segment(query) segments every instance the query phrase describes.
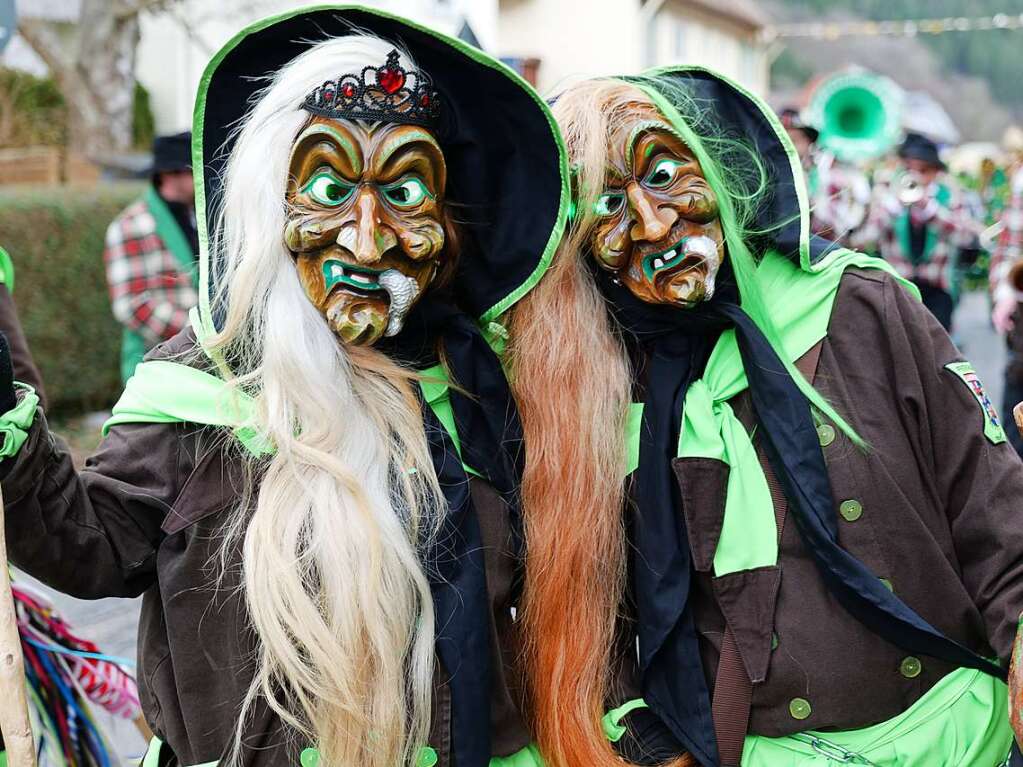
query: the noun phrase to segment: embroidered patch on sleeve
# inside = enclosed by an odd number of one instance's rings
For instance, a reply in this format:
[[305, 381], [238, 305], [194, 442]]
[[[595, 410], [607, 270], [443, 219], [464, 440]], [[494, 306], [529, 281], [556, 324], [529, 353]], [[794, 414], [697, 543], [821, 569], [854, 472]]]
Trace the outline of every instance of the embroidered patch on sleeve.
[[991, 443], [996, 444], [1006, 442], [1007, 438], [997, 411], [979, 377], [971, 364], [965, 361], [946, 364], [945, 368], [952, 372], [965, 384], [980, 406], [984, 421], [984, 435]]

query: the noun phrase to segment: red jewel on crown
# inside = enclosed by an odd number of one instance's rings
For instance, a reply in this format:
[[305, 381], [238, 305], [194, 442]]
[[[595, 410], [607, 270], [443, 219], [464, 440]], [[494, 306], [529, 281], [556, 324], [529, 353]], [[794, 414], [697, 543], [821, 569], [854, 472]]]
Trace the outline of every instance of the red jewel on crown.
[[311, 113], [335, 118], [422, 125], [435, 128], [440, 116], [440, 99], [428, 75], [419, 71], [405, 69], [401, 66], [397, 50], [392, 50], [383, 65], [377, 67], [367, 66], [358, 74], [346, 74], [323, 84], [307, 95], [302, 107]]
[[377, 81], [380, 86], [386, 93], [393, 94], [399, 90], [405, 83], [405, 75], [403, 71], [397, 68], [384, 68], [377, 71]]

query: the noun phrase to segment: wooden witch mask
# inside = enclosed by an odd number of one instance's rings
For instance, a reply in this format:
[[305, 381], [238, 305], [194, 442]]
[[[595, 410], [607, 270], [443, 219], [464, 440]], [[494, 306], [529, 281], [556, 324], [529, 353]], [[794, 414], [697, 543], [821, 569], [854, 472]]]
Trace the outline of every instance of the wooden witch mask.
[[637, 100], [624, 122], [613, 131], [608, 148], [606, 186], [595, 202], [596, 223], [593, 229], [591, 247], [598, 264], [640, 299], [651, 304], [673, 304], [689, 308], [713, 296], [717, 274], [725, 256], [718, 202], [695, 155], [661, 113], [651, 103]]
[[408, 312], [438, 276], [445, 244], [445, 158], [434, 131], [439, 113], [439, 97], [426, 74], [403, 69], [394, 50], [384, 64], [329, 81], [310, 93], [302, 107], [314, 115], [292, 146], [287, 200], [289, 213], [283, 239], [295, 259], [302, 287], [341, 341], [365, 346], [400, 332]]

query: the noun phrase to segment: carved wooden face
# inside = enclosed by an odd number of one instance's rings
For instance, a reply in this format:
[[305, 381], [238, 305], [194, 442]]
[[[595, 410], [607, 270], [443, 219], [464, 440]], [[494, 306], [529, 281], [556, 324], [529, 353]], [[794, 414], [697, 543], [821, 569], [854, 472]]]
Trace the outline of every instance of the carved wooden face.
[[321, 311], [337, 336], [349, 344], [371, 345], [384, 335], [399, 333], [408, 310], [424, 294], [437, 274], [445, 241], [443, 221], [446, 166], [440, 145], [429, 130], [416, 126], [361, 122], [317, 117], [300, 133], [292, 149], [287, 197], [289, 212], [284, 241], [294, 256], [300, 280], [310, 300]]
[[630, 112], [630, 119], [613, 135], [609, 148], [607, 186], [596, 202], [597, 220], [590, 245], [599, 265], [610, 272], [637, 297], [649, 303], [692, 306], [713, 296], [716, 276], [725, 256], [717, 199], [706, 180], [698, 160], [661, 113], [650, 103], [638, 102]]

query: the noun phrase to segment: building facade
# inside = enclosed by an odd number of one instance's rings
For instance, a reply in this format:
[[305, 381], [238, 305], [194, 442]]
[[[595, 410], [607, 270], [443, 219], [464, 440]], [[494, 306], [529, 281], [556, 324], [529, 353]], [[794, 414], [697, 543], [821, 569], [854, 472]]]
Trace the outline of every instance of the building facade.
[[605, 74], [637, 72], [650, 67], [671, 64], [693, 64], [714, 67], [756, 93], [767, 95], [769, 75], [769, 58], [761, 34], [768, 21], [752, 0], [499, 0], [499, 48], [501, 55], [519, 60], [536, 59], [536, 83], [542, 92], [550, 92], [575, 79]]

